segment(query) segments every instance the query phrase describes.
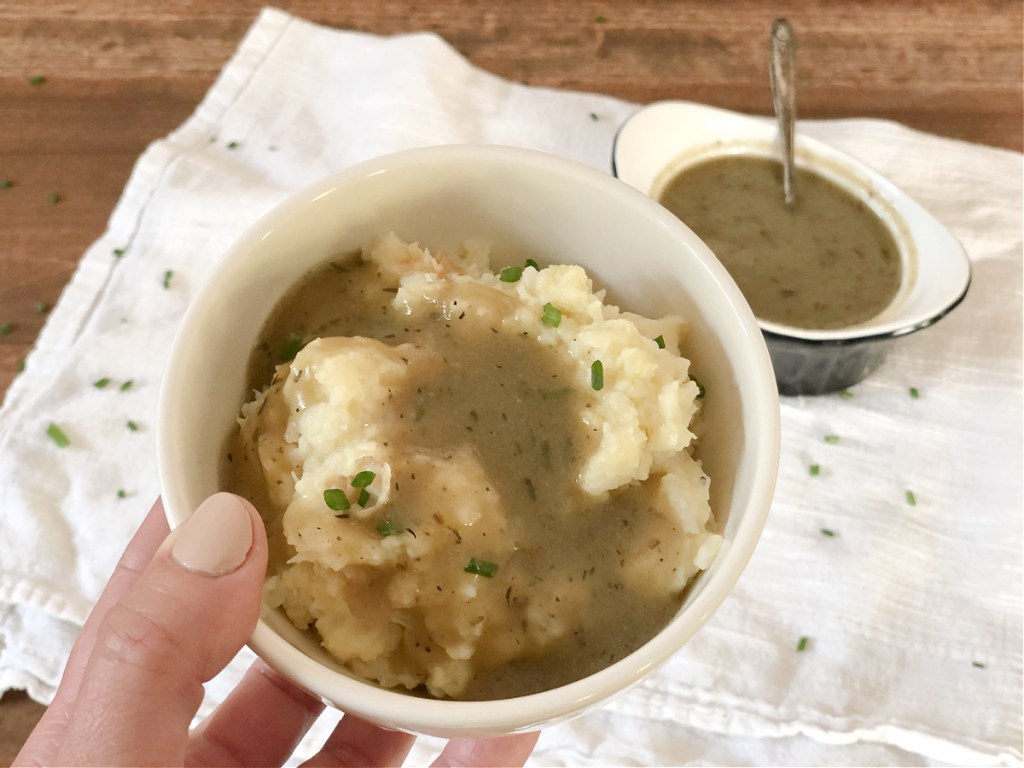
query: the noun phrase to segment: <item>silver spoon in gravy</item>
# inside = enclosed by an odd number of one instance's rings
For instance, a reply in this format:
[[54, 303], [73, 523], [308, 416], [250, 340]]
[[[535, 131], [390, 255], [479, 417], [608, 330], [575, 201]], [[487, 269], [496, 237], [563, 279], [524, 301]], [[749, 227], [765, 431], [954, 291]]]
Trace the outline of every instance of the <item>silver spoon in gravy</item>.
[[774, 111], [778, 120], [782, 150], [784, 199], [787, 206], [791, 206], [795, 203], [794, 176], [793, 168], [795, 108], [795, 42], [792, 27], [785, 18], [778, 18], [773, 23], [770, 41], [770, 65], [769, 70]]

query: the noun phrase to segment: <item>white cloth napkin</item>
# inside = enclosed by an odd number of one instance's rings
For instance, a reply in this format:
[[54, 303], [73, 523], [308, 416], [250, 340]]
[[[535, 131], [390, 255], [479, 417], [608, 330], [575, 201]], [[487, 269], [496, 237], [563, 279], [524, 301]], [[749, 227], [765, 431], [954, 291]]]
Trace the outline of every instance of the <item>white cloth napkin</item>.
[[[923, 764], [1011, 764], [1022, 759], [1022, 157], [1016, 153], [932, 137], [883, 121], [803, 122], [798, 129], [866, 161], [908, 191], [953, 231], [973, 259], [973, 283], [965, 303], [935, 327], [900, 341], [882, 368], [844, 397], [784, 399], [781, 467], [777, 495], [762, 541], [734, 594], [686, 648], [648, 681], [594, 713], [544, 733], [534, 764], [848, 763]], [[607, 97], [526, 87], [478, 71], [431, 33], [385, 38], [321, 28], [272, 9], [261, 16], [194, 115], [180, 129], [149, 147], [139, 161], [104, 234], [87, 252], [0, 410], [0, 688], [26, 688], [37, 701], [50, 700], [70, 646], [123, 547], [158, 492], [152, 431], [158, 386], [176, 324], [207, 270], [243, 229], [288, 193], [334, 170], [376, 155], [418, 145], [471, 142], [519, 145], [553, 152], [608, 171], [614, 131], [637, 106]], [[209, 688], [204, 712], [222, 698], [251, 656], [246, 650]], [[65, 430], [71, 445], [61, 449], [45, 435], [51, 421]], [[307, 755], [337, 714], [326, 716], [301, 749]], [[440, 743], [426, 738], [411, 759], [424, 762]]]

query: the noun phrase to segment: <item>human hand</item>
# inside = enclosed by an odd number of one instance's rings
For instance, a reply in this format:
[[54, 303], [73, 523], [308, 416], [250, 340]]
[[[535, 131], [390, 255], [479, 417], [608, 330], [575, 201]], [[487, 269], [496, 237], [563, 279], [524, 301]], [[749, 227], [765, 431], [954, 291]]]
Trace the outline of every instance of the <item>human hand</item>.
[[[253, 505], [232, 494], [218, 493], [204, 501], [188, 521], [170, 533], [158, 500], [129, 545], [74, 646], [54, 700], [23, 747], [13, 765], [156, 765], [281, 766], [319, 715], [324, 704], [285, 680], [262, 661], [255, 662], [234, 691], [192, 733], [188, 728], [203, 698], [203, 684], [222, 670], [246, 642], [257, 623], [267, 560], [267, 544], [263, 525]], [[346, 715], [307, 766], [401, 765], [416, 738]], [[521, 766], [533, 749], [538, 734], [524, 734], [487, 740], [461, 739], [450, 740], [434, 765]]]

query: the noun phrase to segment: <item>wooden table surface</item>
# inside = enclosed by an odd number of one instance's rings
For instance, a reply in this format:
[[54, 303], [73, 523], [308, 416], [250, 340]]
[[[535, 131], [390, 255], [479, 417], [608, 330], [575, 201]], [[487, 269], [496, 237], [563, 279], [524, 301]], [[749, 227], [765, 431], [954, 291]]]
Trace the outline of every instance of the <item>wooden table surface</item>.
[[[807, 0], [770, 4], [755, 1], [644, 2], [640, 0], [390, 0], [386, 2], [278, 1], [276, 6], [326, 25], [383, 34], [428, 30], [439, 33], [477, 66], [506, 78], [530, 84], [598, 92], [638, 102], [672, 98], [692, 100], [756, 114], [771, 114], [766, 55], [768, 30], [775, 15], [786, 15], [798, 38], [798, 114], [804, 118], [875, 117], [895, 120], [924, 131], [1018, 151], [1022, 150], [1022, 0]], [[0, 1], [0, 397], [9, 385], [85, 249], [102, 232], [136, 160], [147, 144], [181, 124], [196, 106], [260, 10], [255, 0], [218, 0], [113, 2], [109, 0]], [[9, 763], [43, 708], [13, 691], [0, 702], [0, 763]]]

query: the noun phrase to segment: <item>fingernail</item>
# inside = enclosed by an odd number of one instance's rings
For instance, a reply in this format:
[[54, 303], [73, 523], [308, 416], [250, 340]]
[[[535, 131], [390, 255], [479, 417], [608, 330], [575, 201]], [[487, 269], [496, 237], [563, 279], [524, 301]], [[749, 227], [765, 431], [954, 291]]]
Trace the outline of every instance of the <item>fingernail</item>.
[[171, 550], [171, 558], [185, 569], [211, 576], [221, 576], [236, 570], [245, 560], [252, 545], [253, 536], [249, 513], [240, 498], [230, 493], [222, 492], [208, 497], [180, 527]]

